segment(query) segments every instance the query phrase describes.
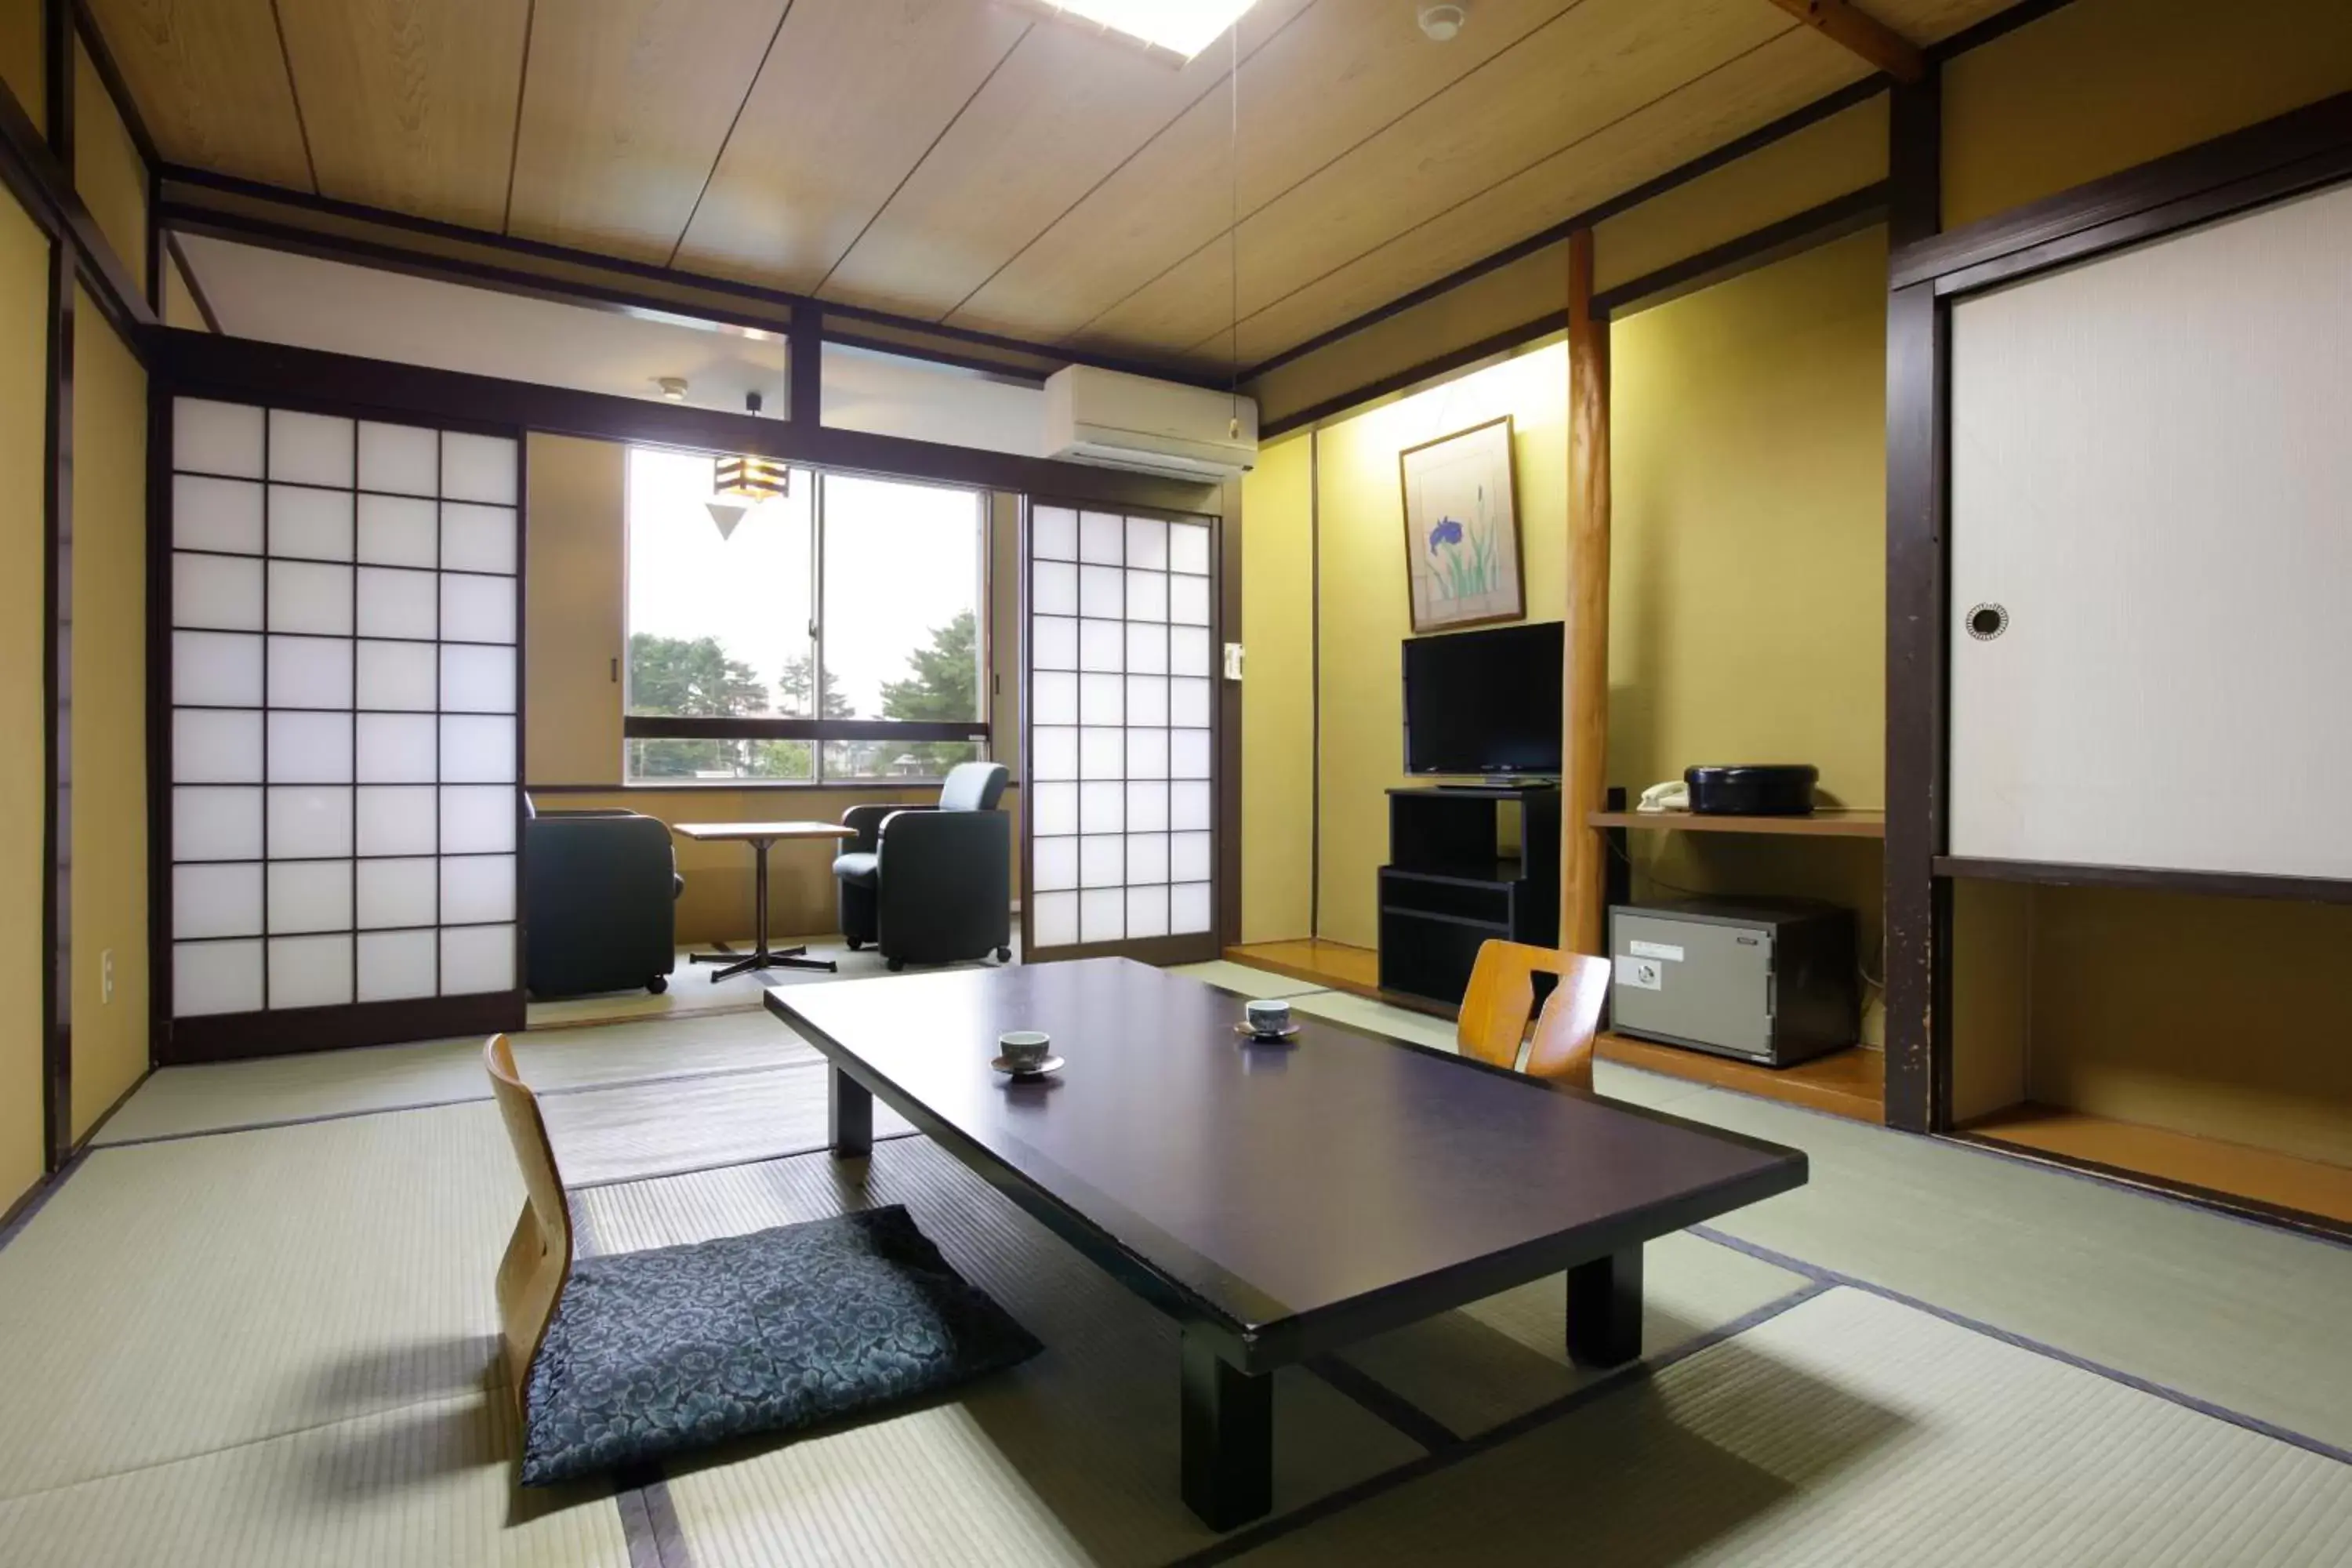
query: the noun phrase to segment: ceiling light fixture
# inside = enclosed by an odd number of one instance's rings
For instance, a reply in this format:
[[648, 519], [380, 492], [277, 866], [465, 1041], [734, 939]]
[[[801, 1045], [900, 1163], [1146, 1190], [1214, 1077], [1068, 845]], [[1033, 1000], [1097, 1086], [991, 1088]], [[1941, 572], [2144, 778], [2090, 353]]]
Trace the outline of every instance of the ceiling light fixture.
[[1450, 41], [1459, 33], [1466, 18], [1464, 5], [1456, 4], [1439, 4], [1422, 6], [1418, 14], [1418, 22], [1421, 29], [1429, 39], [1439, 42]]
[[686, 378], [676, 376], [663, 376], [656, 378], [656, 384], [664, 399], [675, 403], [684, 402], [688, 387], [688, 383]]
[[1255, 0], [1043, 0], [1052, 10], [1173, 52], [1188, 59], [1197, 55], [1252, 7]]
[[740, 499], [749, 505], [789, 495], [789, 465], [779, 459], [754, 456], [733, 455], [718, 458], [715, 467], [715, 491], [719, 497]]

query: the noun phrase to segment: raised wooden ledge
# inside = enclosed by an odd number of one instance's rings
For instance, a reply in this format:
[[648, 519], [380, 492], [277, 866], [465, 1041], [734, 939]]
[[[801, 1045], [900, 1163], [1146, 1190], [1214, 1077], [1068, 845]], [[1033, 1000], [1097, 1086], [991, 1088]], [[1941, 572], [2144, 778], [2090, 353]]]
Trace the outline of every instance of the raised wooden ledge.
[[1706, 1052], [1605, 1032], [1595, 1037], [1595, 1055], [1603, 1060], [1874, 1124], [1885, 1122], [1885, 1057], [1883, 1052], [1853, 1046], [1789, 1068], [1776, 1068]]

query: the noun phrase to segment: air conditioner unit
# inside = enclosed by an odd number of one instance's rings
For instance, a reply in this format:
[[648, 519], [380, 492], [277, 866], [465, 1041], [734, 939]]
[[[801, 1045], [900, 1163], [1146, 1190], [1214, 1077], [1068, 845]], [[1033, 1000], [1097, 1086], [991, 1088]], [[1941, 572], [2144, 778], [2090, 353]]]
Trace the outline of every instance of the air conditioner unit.
[[1073, 462], [1202, 481], [1227, 479], [1255, 466], [1257, 414], [1255, 399], [1083, 365], [1071, 365], [1051, 375], [1045, 383], [1045, 450], [1048, 457]]

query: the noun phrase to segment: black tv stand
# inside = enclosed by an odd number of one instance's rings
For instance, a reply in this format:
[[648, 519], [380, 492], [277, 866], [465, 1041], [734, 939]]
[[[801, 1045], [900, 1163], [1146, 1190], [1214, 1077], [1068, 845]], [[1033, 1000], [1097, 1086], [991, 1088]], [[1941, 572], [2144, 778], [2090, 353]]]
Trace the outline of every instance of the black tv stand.
[[[1379, 872], [1379, 979], [1381, 989], [1450, 1006], [1460, 1005], [1479, 946], [1495, 937], [1545, 947], [1557, 946], [1561, 795], [1553, 784], [1510, 783], [1389, 789], [1391, 862]], [[1502, 806], [1518, 805], [1519, 843], [1504, 847]]]

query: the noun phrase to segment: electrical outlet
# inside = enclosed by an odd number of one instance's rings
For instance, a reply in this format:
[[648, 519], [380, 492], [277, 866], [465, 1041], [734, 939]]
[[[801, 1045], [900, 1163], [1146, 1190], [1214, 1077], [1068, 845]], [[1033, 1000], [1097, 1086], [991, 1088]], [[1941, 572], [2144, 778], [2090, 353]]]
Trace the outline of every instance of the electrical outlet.
[[111, 949], [101, 952], [101, 999], [103, 1004], [110, 1004], [113, 1001], [115, 985], [114, 970], [114, 956]]

